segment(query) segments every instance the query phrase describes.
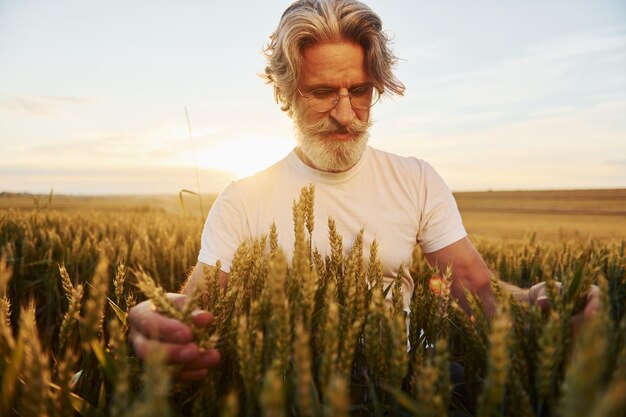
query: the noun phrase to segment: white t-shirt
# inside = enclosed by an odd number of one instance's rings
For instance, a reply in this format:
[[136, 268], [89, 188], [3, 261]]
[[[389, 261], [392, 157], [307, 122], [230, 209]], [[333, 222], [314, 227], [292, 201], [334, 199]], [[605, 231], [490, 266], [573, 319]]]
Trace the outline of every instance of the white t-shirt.
[[302, 188], [311, 184], [315, 185], [313, 245], [324, 255], [330, 254], [327, 223], [329, 216], [335, 220], [338, 233], [342, 236], [345, 255], [347, 255], [359, 231], [364, 228], [363, 245], [366, 263], [372, 241], [378, 242], [378, 256], [382, 263], [385, 288], [393, 281], [401, 264], [404, 264], [403, 281], [404, 308], [407, 312], [414, 284], [408, 271], [416, 242], [426, 254], [441, 249], [465, 237], [466, 233], [455, 201], [448, 187], [429, 164], [417, 158], [404, 157], [368, 147], [359, 162], [349, 171], [338, 173], [329, 173], [316, 170], [305, 165], [293, 151], [285, 158], [260, 173], [231, 183], [219, 196], [211, 208], [204, 227], [198, 261], [211, 265], [220, 259], [223, 272], [229, 272], [234, 253], [243, 240], [269, 235], [271, 222], [276, 222], [279, 245], [289, 258], [293, 251], [294, 241], [292, 207], [293, 201], [298, 199]]

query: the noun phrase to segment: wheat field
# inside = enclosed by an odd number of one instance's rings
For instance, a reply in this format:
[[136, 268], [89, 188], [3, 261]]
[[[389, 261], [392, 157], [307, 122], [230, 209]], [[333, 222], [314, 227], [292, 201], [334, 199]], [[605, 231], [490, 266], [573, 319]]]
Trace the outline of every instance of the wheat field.
[[[516, 302], [496, 287], [500, 307], [495, 317], [488, 321], [477, 298], [469, 296], [471, 314], [466, 314], [451, 296], [448, 274], [435, 275], [416, 248], [410, 269], [415, 283], [407, 336], [399, 279], [389, 288], [384, 288], [375, 246], [366, 254], [358, 236], [346, 257], [332, 221], [312, 218], [313, 189], [304, 189], [300, 200], [293, 203], [295, 242], [291, 263], [279, 248], [273, 228], [263, 238], [240, 245], [232, 265], [227, 291], [218, 286], [217, 277], [207, 273], [181, 312], [172, 306], [163, 292], [177, 291], [197, 259], [202, 219], [188, 203], [186, 216], [144, 204], [55, 210], [56, 199], [45, 197], [0, 212], [0, 415], [5, 416], [362, 416], [618, 416], [626, 414], [626, 259], [624, 238], [539, 239], [537, 234], [515, 239], [474, 238], [474, 242], [497, 277], [524, 287], [546, 280], [551, 306], [549, 313]], [[218, 347], [223, 358], [203, 382], [183, 385], [170, 380], [173, 369], [165, 364], [157, 349], [145, 363], [136, 359], [127, 341], [127, 312], [134, 304], [150, 297], [159, 311], [188, 322], [194, 308], [209, 309], [217, 318], [209, 329], [193, 329], [198, 344]], [[573, 335], [570, 317], [579, 310], [586, 291], [593, 284], [599, 286], [603, 303], [599, 314]], [[309, 243], [313, 226], [328, 228], [333, 254], [323, 258]], [[466, 373], [461, 381], [452, 380], [450, 368], [461, 365]]]

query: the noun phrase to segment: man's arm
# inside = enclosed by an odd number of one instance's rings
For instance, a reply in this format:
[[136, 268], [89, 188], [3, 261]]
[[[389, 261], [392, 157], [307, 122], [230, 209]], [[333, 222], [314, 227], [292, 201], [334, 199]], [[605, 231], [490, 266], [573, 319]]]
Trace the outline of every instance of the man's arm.
[[[495, 312], [496, 302], [491, 285], [491, 273], [485, 262], [467, 237], [466, 237], [446, 247], [434, 252], [424, 255], [431, 266], [435, 266], [441, 271], [446, 271], [447, 267], [451, 265], [452, 279], [452, 292], [466, 312], [470, 310], [465, 297], [465, 289], [478, 295], [484, 304], [486, 313], [490, 316]], [[544, 310], [548, 308], [546, 289], [544, 281], [526, 289], [520, 288], [512, 284], [499, 280], [499, 285], [514, 296], [518, 301], [539, 305]], [[587, 295], [587, 302], [583, 311], [573, 317], [572, 321], [575, 330], [586, 319], [597, 313], [600, 308], [600, 294], [598, 286], [592, 286]]]
[[487, 315], [491, 316], [495, 313], [496, 301], [491, 285], [491, 273], [484, 261], [467, 237], [441, 249], [424, 255], [431, 267], [437, 267], [439, 271], [445, 271], [450, 265], [452, 276], [451, 275], [452, 283], [451, 288], [453, 296], [458, 299], [461, 306], [466, 312], [469, 312], [469, 306], [465, 297], [465, 290], [478, 295], [482, 301]]
[[[450, 265], [452, 273], [452, 291], [454, 296], [458, 298], [463, 308], [468, 312], [468, 307], [465, 298], [465, 289], [478, 295], [484, 303], [486, 312], [490, 315], [494, 313], [496, 301], [491, 284], [492, 273], [469, 239], [466, 237], [437, 251], [424, 255], [431, 266], [435, 266], [441, 271], [445, 271]], [[500, 287], [514, 296], [517, 301], [533, 304], [545, 298], [545, 286], [542, 282], [528, 289], [520, 288], [510, 283], [498, 280]]]

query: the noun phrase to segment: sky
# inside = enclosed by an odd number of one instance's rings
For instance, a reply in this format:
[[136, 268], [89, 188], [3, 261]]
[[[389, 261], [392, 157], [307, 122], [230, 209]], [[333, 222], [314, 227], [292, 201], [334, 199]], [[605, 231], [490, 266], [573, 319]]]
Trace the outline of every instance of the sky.
[[[115, 194], [175, 194], [184, 189], [216, 193], [232, 181], [263, 169], [285, 156], [295, 145], [292, 122], [274, 101], [272, 89], [258, 76], [265, 66], [262, 50], [289, 1], [170, 1], [0, 0], [0, 191], [92, 195]], [[373, 109], [370, 145], [387, 151], [423, 159], [433, 165], [453, 191], [626, 188], [626, 2], [622, 0], [574, 1], [456, 1], [374, 0], [365, 2], [380, 15], [399, 61], [396, 72], [407, 88], [404, 97], [384, 97]], [[191, 139], [185, 112], [189, 115]]]

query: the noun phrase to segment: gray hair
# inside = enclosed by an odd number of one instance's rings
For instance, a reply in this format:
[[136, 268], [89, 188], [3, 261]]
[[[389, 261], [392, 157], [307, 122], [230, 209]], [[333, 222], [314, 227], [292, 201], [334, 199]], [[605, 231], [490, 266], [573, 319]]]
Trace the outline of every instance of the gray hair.
[[348, 41], [359, 45], [363, 48], [365, 56], [365, 70], [377, 89], [383, 93], [389, 92], [393, 94], [403, 95], [405, 88], [393, 73], [392, 68], [398, 60], [388, 45], [389, 39], [382, 29], [382, 21], [368, 6], [356, 0], [298, 0], [287, 8], [281, 18], [277, 29], [270, 37], [270, 42], [264, 49], [268, 64], [262, 77], [274, 87], [275, 99], [288, 114], [292, 114], [292, 102], [297, 90], [301, 71], [303, 50], [309, 46], [323, 42], [335, 42]]

